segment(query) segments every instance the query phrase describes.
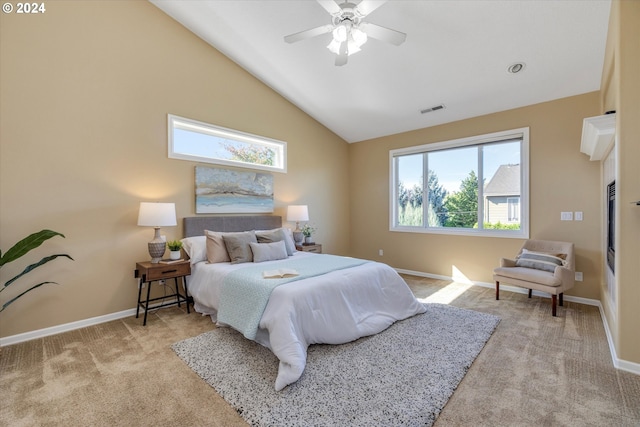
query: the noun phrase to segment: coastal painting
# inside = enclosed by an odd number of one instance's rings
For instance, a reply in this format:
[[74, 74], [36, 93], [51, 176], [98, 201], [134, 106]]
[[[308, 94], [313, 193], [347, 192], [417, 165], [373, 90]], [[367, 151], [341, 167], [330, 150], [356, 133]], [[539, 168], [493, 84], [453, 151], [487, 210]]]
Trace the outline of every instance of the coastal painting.
[[195, 173], [196, 213], [272, 213], [274, 209], [273, 186], [273, 177], [270, 173], [260, 172], [249, 172], [220, 168], [196, 166]]

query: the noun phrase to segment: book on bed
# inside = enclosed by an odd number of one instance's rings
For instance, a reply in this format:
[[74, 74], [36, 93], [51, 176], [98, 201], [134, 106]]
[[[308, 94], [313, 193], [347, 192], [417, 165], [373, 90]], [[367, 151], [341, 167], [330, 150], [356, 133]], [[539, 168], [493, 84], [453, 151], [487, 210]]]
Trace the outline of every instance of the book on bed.
[[281, 269], [269, 270], [263, 271], [263, 278], [281, 278], [294, 277], [300, 275], [296, 270], [288, 268], [279, 268]]

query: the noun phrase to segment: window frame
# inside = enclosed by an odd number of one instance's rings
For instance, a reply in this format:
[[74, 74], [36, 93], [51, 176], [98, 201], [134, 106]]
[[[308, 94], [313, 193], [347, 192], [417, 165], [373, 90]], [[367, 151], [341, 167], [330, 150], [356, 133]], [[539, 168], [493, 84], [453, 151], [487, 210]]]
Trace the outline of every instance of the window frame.
[[[286, 142], [227, 128], [171, 114], [168, 114], [168, 157], [174, 159], [186, 160], [220, 165], [287, 173], [287, 144]], [[212, 157], [208, 157], [176, 152], [174, 141], [174, 129], [180, 129], [199, 133], [218, 138], [222, 138], [247, 144], [271, 147], [276, 149], [276, 164], [272, 166], [227, 159]]]
[[[399, 232], [491, 237], [527, 239], [529, 238], [529, 149], [529, 127], [515, 129], [427, 144], [390, 150], [389, 157], [389, 231]], [[398, 213], [397, 193], [399, 173], [396, 160], [399, 156], [418, 154], [426, 154], [430, 152], [496, 143], [520, 138], [520, 230], [481, 229], [446, 227], [431, 227], [427, 225], [427, 202], [423, 204], [423, 224], [419, 226], [409, 226], [397, 225]], [[480, 218], [484, 218], [483, 188], [478, 188], [478, 211]], [[423, 170], [423, 192], [428, 188], [428, 170]], [[423, 200], [428, 201], [427, 197], [423, 195]], [[424, 161], [423, 168], [427, 169]]]

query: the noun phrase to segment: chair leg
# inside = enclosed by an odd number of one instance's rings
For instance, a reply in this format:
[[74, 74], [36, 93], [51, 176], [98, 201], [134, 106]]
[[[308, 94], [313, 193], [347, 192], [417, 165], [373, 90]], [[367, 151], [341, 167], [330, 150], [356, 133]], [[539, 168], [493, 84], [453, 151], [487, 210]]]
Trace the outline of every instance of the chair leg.
[[529, 289], [528, 292], [528, 298], [531, 298], [532, 296], [532, 289]]
[[563, 293], [560, 293], [559, 296], [559, 305], [562, 306], [563, 306]]
[[496, 281], [496, 300], [499, 300], [499, 283], [500, 282]]
[[557, 297], [554, 293], [552, 296], [552, 316], [555, 317], [556, 317], [556, 311], [557, 301]]

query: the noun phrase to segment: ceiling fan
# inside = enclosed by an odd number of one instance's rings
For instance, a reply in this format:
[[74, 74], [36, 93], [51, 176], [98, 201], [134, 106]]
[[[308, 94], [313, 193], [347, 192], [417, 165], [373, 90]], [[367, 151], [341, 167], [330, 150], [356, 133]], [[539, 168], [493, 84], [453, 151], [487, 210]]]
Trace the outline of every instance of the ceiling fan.
[[332, 32], [334, 37], [327, 48], [337, 55], [335, 62], [336, 66], [346, 65], [348, 56], [359, 51], [361, 46], [366, 42], [369, 37], [398, 46], [404, 42], [407, 34], [368, 22], [362, 21], [366, 16], [384, 4], [387, 0], [363, 0], [356, 4], [347, 0], [341, 3], [336, 0], [316, 0], [331, 16], [331, 23], [318, 27], [289, 35], [284, 37], [285, 42], [292, 43]]

